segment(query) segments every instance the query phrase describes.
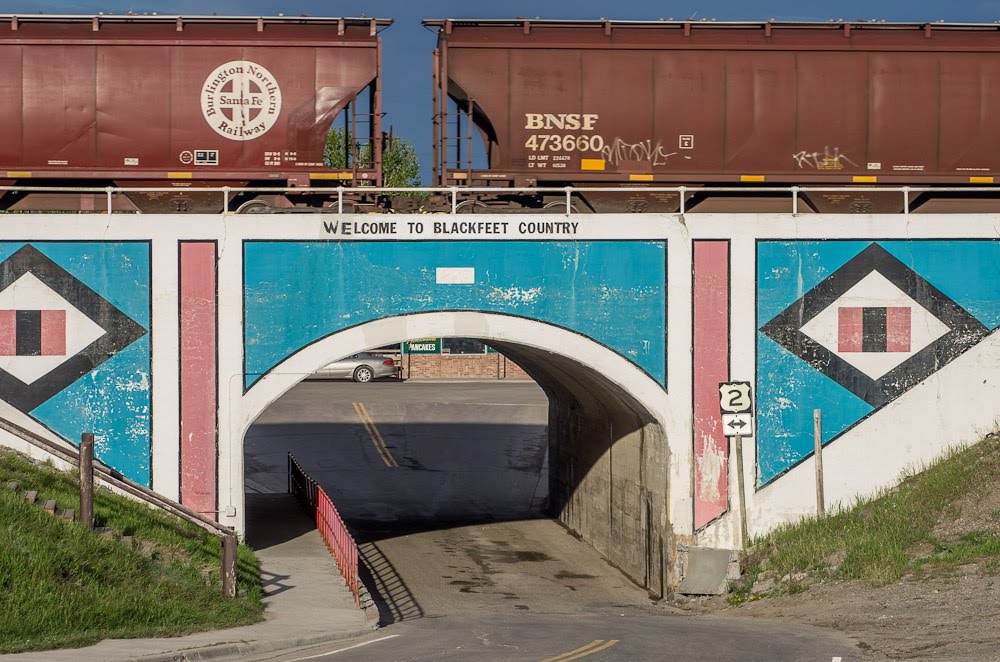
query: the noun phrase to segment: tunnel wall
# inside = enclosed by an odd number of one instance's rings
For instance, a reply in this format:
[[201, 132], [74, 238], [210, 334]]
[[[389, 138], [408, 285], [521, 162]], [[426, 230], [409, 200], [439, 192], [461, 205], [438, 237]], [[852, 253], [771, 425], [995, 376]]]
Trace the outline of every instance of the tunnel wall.
[[[98, 456], [125, 475], [241, 529], [243, 524], [242, 437], [254, 417], [309, 372], [341, 356], [389, 342], [443, 335], [475, 337], [529, 347], [588, 367], [553, 381], [554, 455], [563, 459], [552, 505], [561, 519], [635, 577], [653, 577], [654, 554], [633, 552], [654, 537], [657, 512], [670, 545], [739, 546], [735, 468], [715, 400], [719, 380], [745, 380], [753, 385], [756, 434], [746, 440], [744, 464], [749, 531], [753, 536], [816, 512], [811, 432], [813, 409], [823, 414], [825, 485], [828, 510], [893, 485], [903, 472], [996, 428], [1000, 385], [1000, 217], [993, 215], [848, 215], [718, 214], [539, 217], [477, 215], [475, 223], [429, 222], [426, 217], [397, 215], [375, 225], [365, 216], [15, 215], [4, 216], [0, 234], [0, 417], [74, 445], [82, 432], [96, 431]], [[267, 266], [254, 265], [264, 248], [274, 251]]]
[[617, 385], [572, 359], [525, 347], [502, 345], [502, 350], [520, 363], [549, 396], [549, 451], [550, 455], [549, 508], [552, 515], [653, 595], [662, 596], [669, 589], [673, 541], [667, 510], [669, 450], [663, 425], [651, 417], [647, 409]]

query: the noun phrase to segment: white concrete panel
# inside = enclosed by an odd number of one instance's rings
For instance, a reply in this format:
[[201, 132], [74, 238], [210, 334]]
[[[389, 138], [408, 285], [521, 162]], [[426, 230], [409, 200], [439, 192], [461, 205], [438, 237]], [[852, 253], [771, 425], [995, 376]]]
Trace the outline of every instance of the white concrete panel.
[[665, 329], [667, 350], [667, 369], [666, 428], [669, 450], [668, 523], [663, 523], [664, 528], [673, 527], [674, 533], [690, 534], [693, 528], [694, 514], [692, 411], [693, 402], [692, 347], [692, 247], [685, 225], [671, 224], [671, 233], [667, 241], [667, 328]]
[[179, 382], [178, 257], [178, 243], [172, 237], [152, 242], [151, 252], [152, 340], [153, 353], [151, 366], [152, 380], [152, 489], [177, 502], [180, 498]]
[[242, 409], [243, 387], [243, 241], [238, 230], [243, 217], [227, 219], [234, 231], [221, 236], [218, 247], [218, 336], [219, 340], [218, 363], [219, 376], [218, 391], [219, 404], [218, 419], [219, 428], [218, 491], [219, 521], [244, 533], [245, 513], [243, 482], [243, 461], [242, 442], [248, 423]]

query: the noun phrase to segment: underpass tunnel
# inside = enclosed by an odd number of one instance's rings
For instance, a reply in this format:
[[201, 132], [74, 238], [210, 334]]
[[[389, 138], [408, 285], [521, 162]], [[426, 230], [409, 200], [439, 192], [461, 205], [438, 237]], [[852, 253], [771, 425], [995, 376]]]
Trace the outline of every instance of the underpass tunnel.
[[[378, 604], [383, 622], [396, 622], [446, 601], [435, 597], [460, 592], [499, 591], [498, 572], [523, 575], [510, 581], [527, 605], [531, 591], [546, 592], [544, 582], [555, 581], [567, 591], [561, 600], [583, 600], [581, 581], [594, 600], [596, 576], [609, 577], [592, 564], [595, 559], [623, 582], [656, 598], [670, 592], [673, 543], [668, 508], [668, 447], [662, 424], [636, 397], [603, 373], [609, 352], [578, 335], [558, 345], [562, 354], [522, 342], [468, 334], [520, 366], [533, 381], [487, 380], [460, 382], [382, 379], [368, 384], [316, 381], [306, 371], [291, 385], [292, 371], [284, 372], [286, 383], [244, 435], [244, 484], [249, 521], [262, 522], [255, 509], [285, 490], [285, 457], [291, 450], [308, 473], [324, 488], [357, 536], [365, 564], [373, 566], [367, 579], [385, 603]], [[456, 578], [451, 564], [431, 575], [453, 577], [437, 587], [419, 584], [409, 564], [426, 549], [431, 557], [468, 558], [474, 567]], [[301, 370], [319, 370], [310, 358], [297, 364]], [[558, 541], [560, 536], [580, 547], [575, 553]], [[564, 563], [554, 571], [539, 560]], [[650, 379], [632, 368], [632, 380]]]
[[669, 591], [672, 537], [667, 508], [668, 451], [664, 429], [637, 400], [602, 374], [576, 360], [528, 346], [491, 341], [491, 345], [516, 362], [539, 384], [549, 398], [549, 509], [552, 516], [599, 551], [607, 560], [656, 597]]

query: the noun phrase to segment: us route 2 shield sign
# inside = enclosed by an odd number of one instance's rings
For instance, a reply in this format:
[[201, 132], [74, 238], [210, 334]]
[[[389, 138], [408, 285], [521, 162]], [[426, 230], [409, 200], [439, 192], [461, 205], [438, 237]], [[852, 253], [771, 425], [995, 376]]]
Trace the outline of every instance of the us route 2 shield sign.
[[732, 414], [747, 413], [751, 412], [752, 408], [751, 386], [750, 382], [724, 382], [719, 384], [720, 398], [720, 406], [722, 414]]

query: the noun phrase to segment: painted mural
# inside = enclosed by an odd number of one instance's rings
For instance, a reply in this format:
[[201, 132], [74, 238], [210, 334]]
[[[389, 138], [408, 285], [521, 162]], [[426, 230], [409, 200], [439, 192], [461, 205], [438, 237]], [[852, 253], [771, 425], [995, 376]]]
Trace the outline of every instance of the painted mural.
[[144, 242], [0, 242], [0, 400], [76, 445], [82, 432], [94, 432], [97, 458], [139, 484], [150, 485], [150, 438], [151, 416], [150, 393], [150, 246]]
[[249, 241], [244, 244], [245, 388], [249, 387], [281, 361], [307, 345], [340, 330], [387, 316], [450, 310], [478, 310], [535, 319], [580, 333], [620, 353], [665, 387], [666, 241], [588, 241], [564, 242], [484, 241], [425, 242], [307, 242]]
[[821, 409], [823, 417], [823, 441], [825, 445], [947, 365], [1000, 326], [1000, 242], [993, 240], [915, 240], [889, 241], [827, 240], [823, 241], [759, 241], [757, 245], [757, 292], [758, 486], [764, 486], [811, 454], [813, 447], [813, 409]]

